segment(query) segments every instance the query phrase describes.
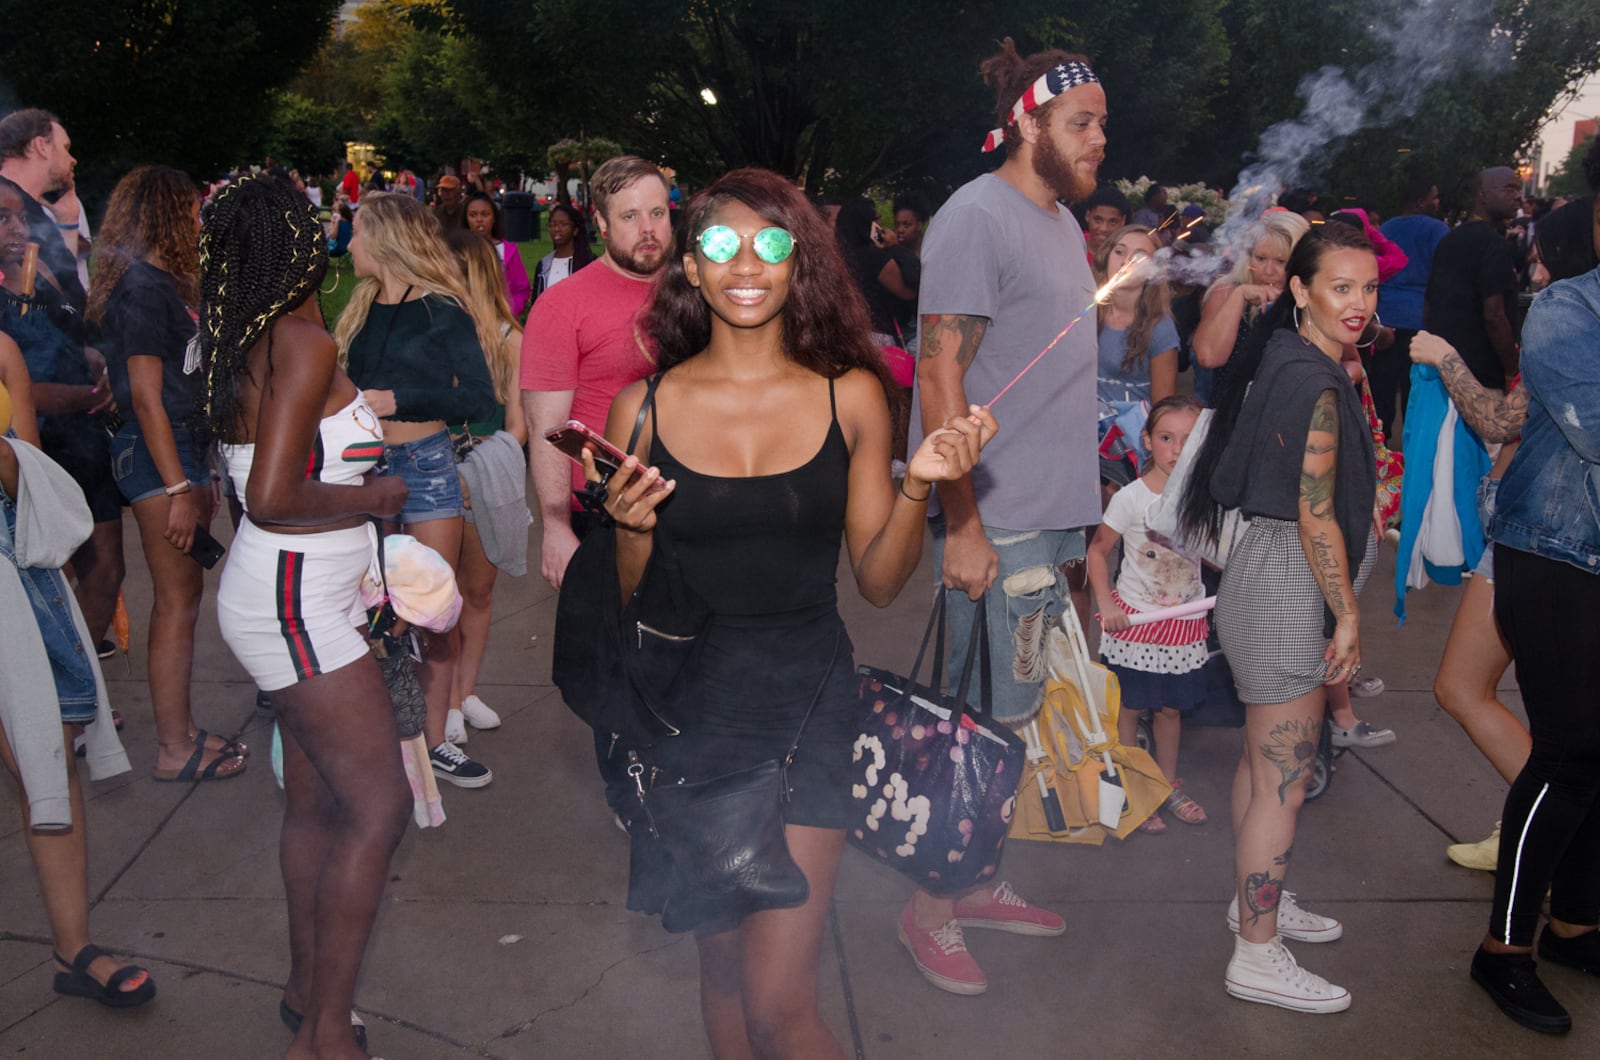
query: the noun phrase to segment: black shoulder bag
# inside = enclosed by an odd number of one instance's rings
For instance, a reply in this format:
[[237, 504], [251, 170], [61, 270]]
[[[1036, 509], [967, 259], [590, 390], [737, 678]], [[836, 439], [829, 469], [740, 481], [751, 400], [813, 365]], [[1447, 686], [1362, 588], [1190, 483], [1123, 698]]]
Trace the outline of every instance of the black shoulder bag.
[[[576, 550], [564, 575], [557, 606], [553, 654], [553, 679], [571, 710], [596, 731], [610, 735], [612, 746], [641, 749], [681, 732], [688, 709], [685, 701], [704, 630], [712, 615], [709, 606], [686, 582], [668, 536], [657, 529], [650, 559], [627, 603], [621, 601], [617, 574], [614, 530], [606, 524], [587, 535]], [[651, 376], [627, 448], [630, 453], [636, 446], [661, 376]], [[587, 491], [586, 503], [595, 504], [595, 491]]]

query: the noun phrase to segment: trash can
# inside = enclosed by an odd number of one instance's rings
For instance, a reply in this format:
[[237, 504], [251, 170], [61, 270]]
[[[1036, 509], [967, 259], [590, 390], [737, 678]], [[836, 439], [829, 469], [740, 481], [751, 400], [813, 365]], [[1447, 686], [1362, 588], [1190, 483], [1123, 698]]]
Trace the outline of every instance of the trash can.
[[521, 192], [506, 192], [503, 197], [503, 233], [506, 240], [516, 243], [529, 241], [538, 238], [537, 219], [534, 209], [535, 199], [531, 193]]

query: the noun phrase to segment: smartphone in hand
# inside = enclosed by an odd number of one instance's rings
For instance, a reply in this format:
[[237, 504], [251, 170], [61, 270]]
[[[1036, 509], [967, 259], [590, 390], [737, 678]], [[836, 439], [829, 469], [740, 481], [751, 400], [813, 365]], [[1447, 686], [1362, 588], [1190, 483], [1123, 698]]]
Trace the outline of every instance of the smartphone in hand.
[[196, 525], [190, 549], [188, 553], [189, 557], [206, 569], [212, 569], [225, 553], [225, 547], [215, 540], [204, 526]]
[[591, 451], [597, 468], [606, 480], [620, 467], [627, 456], [599, 434], [576, 419], [545, 431], [544, 439], [581, 465], [583, 449], [587, 448]]

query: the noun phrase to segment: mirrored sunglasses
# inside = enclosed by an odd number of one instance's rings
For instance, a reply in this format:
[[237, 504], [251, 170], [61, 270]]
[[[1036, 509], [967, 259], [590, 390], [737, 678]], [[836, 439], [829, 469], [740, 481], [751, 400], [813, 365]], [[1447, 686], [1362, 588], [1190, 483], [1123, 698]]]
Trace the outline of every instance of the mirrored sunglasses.
[[[742, 241], [738, 233], [729, 226], [715, 225], [704, 230], [698, 240], [700, 251], [709, 260], [716, 263], [725, 263], [731, 260], [738, 254]], [[782, 227], [768, 227], [757, 232], [750, 238], [756, 254], [764, 263], [776, 265], [788, 259], [793, 251], [795, 243], [791, 233]]]

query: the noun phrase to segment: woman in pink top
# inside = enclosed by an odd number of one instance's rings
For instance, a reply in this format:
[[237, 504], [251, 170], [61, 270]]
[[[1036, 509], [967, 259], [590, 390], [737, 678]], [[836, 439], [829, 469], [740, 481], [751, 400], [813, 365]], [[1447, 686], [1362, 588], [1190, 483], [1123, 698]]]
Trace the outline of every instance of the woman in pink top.
[[531, 300], [531, 284], [519, 251], [515, 244], [503, 238], [500, 212], [490, 196], [480, 191], [469, 194], [466, 202], [464, 217], [466, 227], [487, 239], [494, 245], [501, 258], [504, 269], [506, 293], [513, 313], [520, 321]]

